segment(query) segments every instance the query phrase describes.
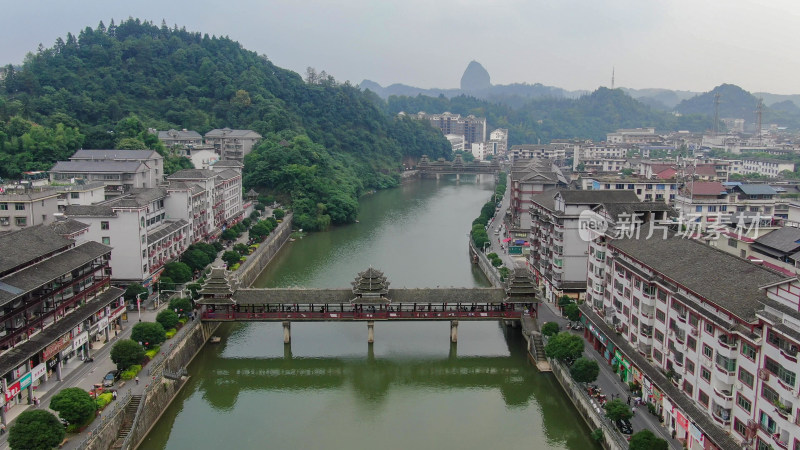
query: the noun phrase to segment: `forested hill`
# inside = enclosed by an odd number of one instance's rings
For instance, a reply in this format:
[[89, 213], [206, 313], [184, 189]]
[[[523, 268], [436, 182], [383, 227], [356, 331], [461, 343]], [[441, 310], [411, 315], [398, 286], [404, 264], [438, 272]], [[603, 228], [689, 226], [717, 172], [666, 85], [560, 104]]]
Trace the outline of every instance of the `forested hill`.
[[423, 111], [430, 113], [441, 113], [445, 111], [486, 117], [491, 128], [509, 128], [509, 145], [547, 143], [554, 139], [580, 138], [598, 140], [605, 140], [606, 134], [620, 128], [654, 127], [659, 131], [685, 130], [702, 131], [710, 128], [712, 121], [706, 117], [685, 115], [680, 117], [653, 109], [632, 98], [619, 89], [600, 88], [594, 92], [576, 99], [548, 98], [533, 99], [516, 108], [505, 104], [493, 103], [471, 97], [462, 96], [451, 98], [418, 96], [414, 97], [392, 96], [388, 99], [390, 113], [402, 111], [413, 113]]
[[149, 139], [138, 128], [210, 130], [223, 127], [253, 129], [266, 138], [245, 162], [245, 184], [258, 190], [291, 197], [297, 202], [296, 215], [305, 229], [323, 228], [329, 223], [354, 221], [358, 196], [363, 190], [396, 185], [402, 157], [426, 154], [439, 158], [451, 152], [447, 140], [425, 122], [399, 119], [385, 111], [385, 104], [374, 95], [310, 71], [307, 81], [294, 72], [277, 67], [265, 57], [242, 48], [240, 44], [225, 37], [217, 37], [130, 19], [116, 25], [88, 27], [76, 36], [69, 34], [50, 48], [41, 47], [27, 58], [18, 72], [6, 65], [4, 81], [0, 81], [0, 176], [17, 176], [20, 171], [46, 168], [58, 159], [63, 159], [77, 148], [106, 148], [135, 145]]

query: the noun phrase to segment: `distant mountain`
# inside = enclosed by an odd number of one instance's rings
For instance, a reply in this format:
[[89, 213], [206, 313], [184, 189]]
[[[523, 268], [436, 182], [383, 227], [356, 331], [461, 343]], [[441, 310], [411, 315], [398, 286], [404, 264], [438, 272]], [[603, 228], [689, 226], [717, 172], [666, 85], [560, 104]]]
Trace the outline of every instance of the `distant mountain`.
[[620, 88], [630, 96], [646, 104], [656, 107], [661, 106], [659, 109], [670, 110], [683, 100], [688, 99], [701, 93], [698, 92], [684, 91], [679, 91], [656, 88], [637, 89], [629, 88]]
[[786, 101], [790, 101], [796, 106], [800, 107], [800, 95], [792, 95], [774, 94], [762, 92], [756, 92], [752, 94], [759, 98], [763, 99], [765, 105], [772, 107], [777, 103], [781, 103]]
[[758, 98], [738, 86], [731, 84], [723, 84], [716, 87], [712, 90], [683, 101], [676, 106], [676, 111], [683, 114], [699, 114], [714, 117], [714, 108], [715, 96], [719, 93], [719, 118], [742, 118], [752, 122], [758, 102]]
[[490, 89], [491, 87], [490, 76], [487, 70], [478, 62], [473, 60], [468, 65], [462, 76], [460, 84], [461, 90], [469, 92], [478, 92]]

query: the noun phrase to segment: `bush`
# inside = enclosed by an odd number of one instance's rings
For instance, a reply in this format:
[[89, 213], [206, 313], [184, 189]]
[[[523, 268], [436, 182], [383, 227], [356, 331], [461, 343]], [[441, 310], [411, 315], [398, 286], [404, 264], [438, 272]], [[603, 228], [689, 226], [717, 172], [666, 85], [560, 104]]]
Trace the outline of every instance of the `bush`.
[[160, 349], [160, 346], [156, 346], [151, 349], [145, 352], [145, 356], [151, 360], [157, 355]]
[[235, 264], [228, 269], [235, 272], [239, 267], [240, 269], [240, 265], [241, 264], [237, 263]]
[[133, 365], [128, 368], [128, 370], [122, 372], [120, 376], [123, 380], [130, 380], [134, 379], [137, 374], [141, 371], [142, 367], [143, 366], [136, 364], [138, 365]]
[[8, 443], [12, 450], [31, 449], [50, 449], [59, 445], [65, 436], [65, 432], [64, 427], [55, 415], [43, 409], [36, 409], [32, 410], [23, 411], [17, 418], [9, 430]]
[[178, 323], [179, 317], [177, 313], [172, 309], [166, 309], [158, 313], [156, 320], [166, 330], [174, 328]]
[[560, 329], [558, 323], [554, 322], [547, 322], [542, 326], [541, 331], [544, 336], [552, 336], [558, 333]]
[[145, 349], [135, 341], [130, 339], [125, 339], [117, 342], [112, 347], [110, 355], [112, 360], [117, 366], [118, 370], [124, 370], [132, 365], [141, 363], [141, 362], [145, 355]]
[[156, 322], [139, 322], [132, 328], [131, 337], [134, 341], [139, 342], [146, 348], [151, 348], [156, 346], [161, 343], [166, 339], [165, 335], [165, 331], [162, 325]]
[[178, 331], [174, 328], [173, 328], [166, 331], [165, 335], [168, 340], [174, 337], [177, 332]]
[[100, 394], [95, 400], [97, 407], [97, 409], [102, 409], [106, 407], [113, 399], [113, 394], [109, 392], [105, 392], [107, 393]]
[[71, 424], [82, 424], [93, 417], [97, 408], [95, 403], [87, 391], [77, 387], [61, 389], [51, 400], [50, 405], [50, 409], [58, 412], [60, 418], [65, 420]]
[[590, 436], [594, 441], [598, 442], [602, 442], [604, 438], [604, 434], [602, 429], [600, 428], [596, 428], [598, 429], [593, 430]]
[[136, 300], [137, 295], [148, 292], [147, 288], [144, 287], [140, 284], [132, 284], [127, 287], [123, 296], [126, 301], [130, 302]]

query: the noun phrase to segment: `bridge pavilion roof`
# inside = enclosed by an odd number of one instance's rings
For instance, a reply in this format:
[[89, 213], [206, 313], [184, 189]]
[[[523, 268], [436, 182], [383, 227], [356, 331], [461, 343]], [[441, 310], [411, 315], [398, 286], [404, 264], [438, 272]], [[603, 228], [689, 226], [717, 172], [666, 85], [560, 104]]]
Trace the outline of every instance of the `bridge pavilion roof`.
[[[311, 289], [289, 288], [254, 289], [239, 289], [235, 291], [232, 298], [233, 302], [239, 305], [249, 305], [336, 304], [425, 304], [430, 303], [439, 304], [443, 303], [454, 304], [473, 304], [529, 303], [533, 300], [529, 297], [507, 298], [505, 290], [501, 288], [426, 288], [404, 289], [389, 289], [387, 297], [359, 298], [353, 299], [353, 293], [351, 289]], [[201, 298], [196, 301], [200, 304], [231, 304], [230, 299], [220, 298]]]
[[202, 297], [206, 298], [210, 297], [219, 300], [225, 300], [224, 303], [230, 303], [229, 299], [236, 289], [236, 283], [231, 282], [228, 275], [224, 269], [220, 267], [212, 267], [207, 279], [198, 293]]
[[506, 292], [508, 298], [507, 302], [519, 302], [530, 303], [538, 301], [537, 296], [540, 295], [540, 291], [537, 285], [534, 281], [530, 272], [526, 269], [515, 269], [510, 278]]
[[362, 302], [365, 300], [373, 300], [380, 299], [379, 303], [388, 303], [386, 296], [389, 290], [389, 283], [383, 272], [377, 269], [371, 267], [366, 270], [358, 273], [355, 279], [352, 283], [352, 293], [357, 297], [352, 300]]

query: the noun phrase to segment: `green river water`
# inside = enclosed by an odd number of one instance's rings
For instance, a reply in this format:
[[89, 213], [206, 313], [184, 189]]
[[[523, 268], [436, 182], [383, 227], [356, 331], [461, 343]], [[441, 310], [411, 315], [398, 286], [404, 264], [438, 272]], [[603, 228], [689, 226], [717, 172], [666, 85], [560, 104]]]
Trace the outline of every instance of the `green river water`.
[[[584, 424], [552, 375], [540, 375], [524, 356], [524, 342], [517, 329], [504, 329], [498, 322], [460, 322], [458, 345], [449, 344], [449, 322], [375, 323], [375, 343], [369, 347], [365, 323], [292, 323], [292, 345], [284, 347], [281, 323], [225, 324], [218, 330], [223, 342], [206, 346], [189, 367], [190, 380], [140, 447], [146, 449], [506, 449], [595, 448]], [[473, 287], [490, 285], [468, 258], [467, 235], [472, 221], [493, 192], [494, 178], [485, 176], [420, 181], [363, 197], [359, 223], [309, 235], [287, 245], [255, 283], [255, 287], [348, 287], [358, 272], [372, 266], [384, 271], [393, 287]]]

